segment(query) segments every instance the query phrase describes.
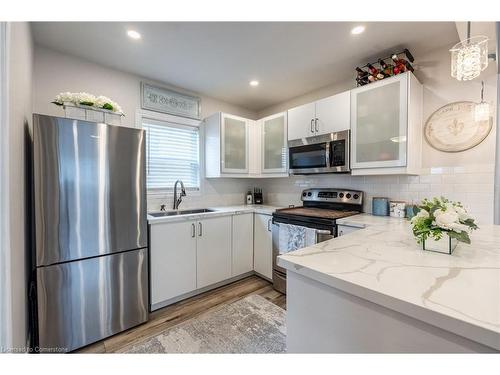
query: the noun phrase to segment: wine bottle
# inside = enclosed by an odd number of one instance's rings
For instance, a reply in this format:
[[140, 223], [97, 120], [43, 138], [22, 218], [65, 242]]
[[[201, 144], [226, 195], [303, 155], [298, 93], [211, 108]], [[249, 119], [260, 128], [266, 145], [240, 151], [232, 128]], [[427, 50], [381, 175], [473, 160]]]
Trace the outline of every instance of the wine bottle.
[[[401, 58], [397, 59], [404, 65], [405, 69], [405, 71], [409, 71], [414, 72], [414, 69], [410, 62], [411, 61], [412, 61], [413, 63], [414, 59], [410, 52], [406, 49], [404, 51], [405, 54], [408, 58], [408, 60]], [[410, 61], [408, 61], [409, 59]]]
[[376, 68], [372, 65], [371, 64], [367, 64], [368, 70], [369, 68], [370, 75], [374, 77], [374, 80], [380, 80], [386, 77], [383, 74]]
[[363, 70], [358, 67], [356, 67], [357, 75], [356, 81], [358, 86], [362, 86], [368, 83], [369, 83], [368, 77], [369, 73], [368, 72]]
[[394, 75], [401, 74], [399, 73], [404, 73], [406, 70], [406, 66], [403, 60], [398, 58], [397, 54], [393, 54], [391, 57], [395, 65], [393, 69]]
[[391, 64], [390, 64], [385, 63], [385, 61], [381, 59], [379, 59], [379, 63], [382, 69], [382, 73], [383, 73], [385, 77], [389, 77], [393, 75], [394, 74], [393, 71], [394, 66]]

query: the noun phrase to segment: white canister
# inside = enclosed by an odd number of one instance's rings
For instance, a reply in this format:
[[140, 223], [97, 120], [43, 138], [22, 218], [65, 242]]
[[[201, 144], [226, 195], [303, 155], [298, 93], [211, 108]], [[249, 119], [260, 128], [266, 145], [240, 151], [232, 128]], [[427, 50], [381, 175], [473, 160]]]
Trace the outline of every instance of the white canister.
[[246, 196], [246, 204], [250, 205], [253, 204], [253, 196], [251, 192], [252, 191], [248, 191], [248, 192]]
[[404, 218], [406, 214], [406, 202], [402, 201], [390, 201], [389, 208], [391, 217]]

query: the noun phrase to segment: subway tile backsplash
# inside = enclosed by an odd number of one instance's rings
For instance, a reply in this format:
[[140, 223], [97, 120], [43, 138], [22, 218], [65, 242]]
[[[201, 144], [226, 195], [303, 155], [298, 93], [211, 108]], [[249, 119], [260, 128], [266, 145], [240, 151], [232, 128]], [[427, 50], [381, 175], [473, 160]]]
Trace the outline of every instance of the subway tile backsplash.
[[280, 205], [301, 204], [300, 193], [303, 189], [313, 187], [325, 187], [346, 188], [362, 190], [365, 194], [364, 212], [371, 212], [371, 206], [372, 198], [376, 196], [384, 196], [394, 200], [401, 200], [411, 203], [418, 203], [424, 198], [429, 198], [442, 195], [452, 200], [460, 201], [476, 219], [480, 223], [491, 224], [493, 220], [493, 200], [494, 166], [482, 164], [457, 167], [436, 167], [425, 169], [420, 176], [365, 176], [331, 175], [297, 176], [286, 178], [266, 179], [263, 186], [268, 203]]
[[[281, 206], [300, 205], [300, 194], [303, 189], [314, 187], [330, 187], [362, 190], [365, 194], [364, 212], [371, 212], [371, 202], [373, 197], [382, 196], [395, 200], [401, 200], [411, 203], [417, 203], [423, 199], [442, 195], [452, 200], [460, 201], [476, 219], [480, 223], [491, 224], [493, 220], [494, 165], [479, 164], [460, 167], [436, 167], [425, 169], [420, 176], [365, 176], [331, 175], [294, 176], [287, 178], [252, 179], [234, 179], [230, 178], [214, 179], [204, 179], [201, 192], [187, 192], [187, 197], [183, 198], [182, 208], [198, 208], [214, 206], [237, 205], [244, 204], [247, 190], [257, 187], [263, 188], [265, 203]], [[169, 210], [173, 205], [172, 193], [148, 195], [148, 211], [158, 211], [161, 204], [166, 204]]]

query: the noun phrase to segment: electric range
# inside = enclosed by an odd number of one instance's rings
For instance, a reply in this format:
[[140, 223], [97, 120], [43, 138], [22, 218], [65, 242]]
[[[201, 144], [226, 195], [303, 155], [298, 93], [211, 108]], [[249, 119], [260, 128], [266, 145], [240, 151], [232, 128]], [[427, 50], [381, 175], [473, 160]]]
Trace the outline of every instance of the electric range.
[[277, 265], [277, 257], [280, 253], [279, 244], [280, 228], [280, 224], [289, 224], [301, 227], [311, 228], [315, 230], [315, 243], [322, 242], [332, 238], [337, 237], [337, 227], [336, 220], [342, 218], [358, 214], [362, 212], [363, 199], [363, 192], [343, 189], [321, 188], [303, 190], [301, 198], [304, 206], [286, 208], [277, 210], [273, 213], [272, 228], [273, 256], [273, 285], [275, 289], [283, 293], [286, 293], [286, 270]]

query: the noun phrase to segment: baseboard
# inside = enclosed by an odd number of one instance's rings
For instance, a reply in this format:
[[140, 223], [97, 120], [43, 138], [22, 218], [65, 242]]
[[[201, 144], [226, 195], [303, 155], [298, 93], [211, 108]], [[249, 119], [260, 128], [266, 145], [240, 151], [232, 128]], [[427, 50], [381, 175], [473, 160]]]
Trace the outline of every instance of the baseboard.
[[[151, 305], [150, 312], [152, 312], [159, 309], [170, 305], [188, 298], [190, 298], [203, 293], [234, 282], [253, 275], [257, 275], [262, 278], [262, 276], [253, 271], [248, 272], [217, 283], [201, 288], [167, 300], [162, 302]], [[265, 278], [268, 281], [272, 281]]]

